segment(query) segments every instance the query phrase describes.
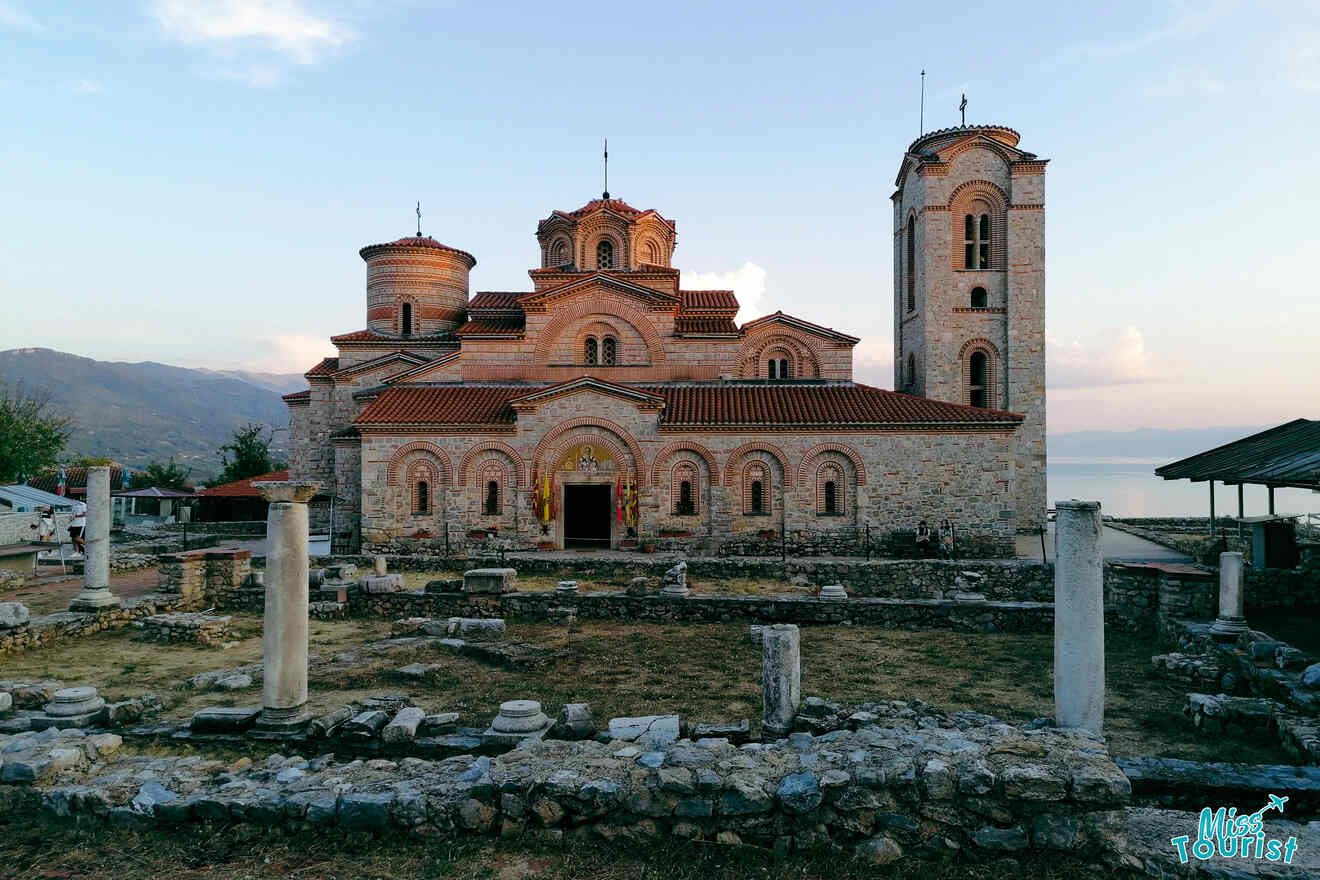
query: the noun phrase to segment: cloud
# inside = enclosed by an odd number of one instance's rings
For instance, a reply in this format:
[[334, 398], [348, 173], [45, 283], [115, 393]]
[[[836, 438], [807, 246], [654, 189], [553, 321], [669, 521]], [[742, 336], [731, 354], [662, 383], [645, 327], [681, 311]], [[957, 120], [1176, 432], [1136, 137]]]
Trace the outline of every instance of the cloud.
[[0, 27], [31, 33], [40, 33], [46, 30], [44, 26], [23, 9], [12, 3], [0, 1]]
[[1127, 326], [1120, 331], [1102, 334], [1087, 341], [1049, 339], [1047, 347], [1047, 367], [1048, 383], [1051, 388], [1084, 388], [1156, 382], [1162, 380], [1146, 348], [1142, 334], [1135, 326]]
[[1295, 88], [1301, 91], [1320, 94], [1320, 31], [1313, 31], [1295, 36], [1289, 45], [1285, 46], [1283, 54], [1287, 81]]
[[1183, 0], [1175, 0], [1170, 5], [1175, 13], [1173, 19], [1166, 24], [1128, 37], [1108, 40], [1096, 40], [1077, 44], [1069, 48], [1066, 54], [1097, 58], [1110, 58], [1135, 53], [1167, 41], [1196, 37], [1206, 32], [1235, 9], [1238, 4], [1237, 0], [1211, 0], [1207, 2], [1187, 2]]
[[1225, 83], [1203, 68], [1176, 66], [1165, 72], [1163, 79], [1146, 84], [1142, 90], [1147, 97], [1172, 98], [1194, 96], [1207, 96], [1221, 94], [1227, 90]]
[[259, 372], [288, 373], [301, 373], [315, 365], [321, 358], [334, 356], [337, 350], [326, 338], [304, 334], [285, 334], [265, 337], [258, 341], [267, 353], [263, 356], [245, 361], [240, 367], [229, 366], [230, 369], [241, 369]]
[[80, 95], [98, 94], [105, 91], [104, 87], [100, 82], [91, 79], [83, 78], [72, 86], [72, 93]]
[[153, 0], [152, 13], [165, 36], [185, 45], [201, 47], [211, 51], [224, 63], [212, 75], [254, 86], [269, 86], [279, 81], [284, 66], [291, 64], [305, 66], [314, 65], [352, 40], [355, 34], [348, 25], [329, 16], [309, 10], [298, 0]]
[[765, 300], [767, 271], [757, 264], [747, 261], [739, 268], [723, 272], [683, 273], [682, 280], [684, 289], [701, 290], [732, 290], [740, 303], [740, 308], [735, 320], [740, 323], [764, 315], [768, 309]]

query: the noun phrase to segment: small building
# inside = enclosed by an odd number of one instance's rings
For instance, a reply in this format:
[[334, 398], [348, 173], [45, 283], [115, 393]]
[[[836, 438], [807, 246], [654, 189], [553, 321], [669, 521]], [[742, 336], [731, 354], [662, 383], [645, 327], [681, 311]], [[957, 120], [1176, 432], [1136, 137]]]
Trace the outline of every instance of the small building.
[[198, 497], [196, 493], [159, 487], [150, 487], [141, 489], [114, 492], [114, 522], [135, 524], [153, 522], [189, 522], [192, 518], [192, 500]]
[[[88, 468], [79, 466], [63, 467], [65, 478], [65, 496], [85, 503]], [[48, 470], [39, 475], [28, 480], [26, 485], [57, 495], [60, 481], [59, 468], [52, 470]], [[110, 488], [127, 488], [131, 475], [128, 470], [113, 464], [110, 468]]]
[[284, 469], [202, 489], [197, 494], [200, 505], [198, 520], [202, 522], [232, 522], [265, 520], [267, 516], [267, 503], [258, 490], [253, 487], [253, 482], [272, 481], [288, 481], [289, 471]]

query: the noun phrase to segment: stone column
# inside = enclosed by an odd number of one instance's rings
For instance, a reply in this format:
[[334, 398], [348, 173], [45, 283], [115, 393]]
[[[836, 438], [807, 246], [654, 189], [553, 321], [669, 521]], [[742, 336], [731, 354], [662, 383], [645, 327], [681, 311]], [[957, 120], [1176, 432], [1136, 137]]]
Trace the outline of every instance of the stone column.
[[800, 630], [795, 624], [777, 624], [763, 629], [763, 730], [777, 735], [790, 733], [801, 700], [800, 679]]
[[87, 523], [84, 533], [85, 546], [84, 561], [84, 587], [70, 604], [70, 611], [94, 611], [121, 606], [121, 600], [112, 594], [108, 587], [109, 573], [109, 536], [111, 515], [110, 468], [105, 466], [87, 468]]
[[263, 642], [264, 677], [262, 713], [257, 725], [265, 730], [290, 731], [298, 729], [310, 719], [307, 714], [309, 569], [308, 546], [309, 513], [307, 504], [319, 490], [319, 483], [314, 481], [260, 482], [252, 484], [269, 503], [268, 511]]
[[1249, 629], [1244, 617], [1243, 576], [1244, 556], [1239, 552], [1225, 552], [1220, 554], [1220, 578], [1218, 616], [1211, 628], [1212, 635], [1217, 641], [1232, 642]]
[[1105, 694], [1105, 660], [1102, 528], [1099, 502], [1073, 500], [1056, 502], [1054, 666], [1055, 716], [1057, 726], [1083, 728], [1097, 734], [1102, 731]]

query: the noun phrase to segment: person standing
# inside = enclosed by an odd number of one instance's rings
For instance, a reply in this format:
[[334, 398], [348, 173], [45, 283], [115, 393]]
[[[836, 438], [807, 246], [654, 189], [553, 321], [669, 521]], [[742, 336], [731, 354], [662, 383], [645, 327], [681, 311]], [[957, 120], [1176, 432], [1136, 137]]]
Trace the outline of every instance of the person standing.
[[37, 540], [41, 543], [48, 543], [53, 540], [56, 528], [53, 511], [49, 506], [40, 511], [38, 523], [32, 525], [31, 528], [37, 531], [38, 535]]
[[942, 557], [950, 559], [954, 557], [956, 542], [954, 528], [950, 520], [946, 518], [941, 520], [938, 529], [939, 551]]
[[932, 533], [927, 523], [924, 519], [919, 522], [916, 530], [915, 541], [920, 556], [927, 557], [934, 555], [934, 549], [932, 545]]
[[73, 511], [73, 517], [68, 528], [70, 540], [77, 552], [85, 555], [85, 533], [87, 521], [87, 506], [84, 502], [72, 501]]

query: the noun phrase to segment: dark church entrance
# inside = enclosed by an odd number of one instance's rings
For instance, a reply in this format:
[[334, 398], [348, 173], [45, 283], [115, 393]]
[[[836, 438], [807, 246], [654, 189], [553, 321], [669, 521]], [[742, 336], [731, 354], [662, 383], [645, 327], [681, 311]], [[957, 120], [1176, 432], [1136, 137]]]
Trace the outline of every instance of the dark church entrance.
[[564, 485], [564, 547], [591, 547], [608, 549], [610, 545], [611, 507], [611, 486], [607, 484], [595, 485]]

